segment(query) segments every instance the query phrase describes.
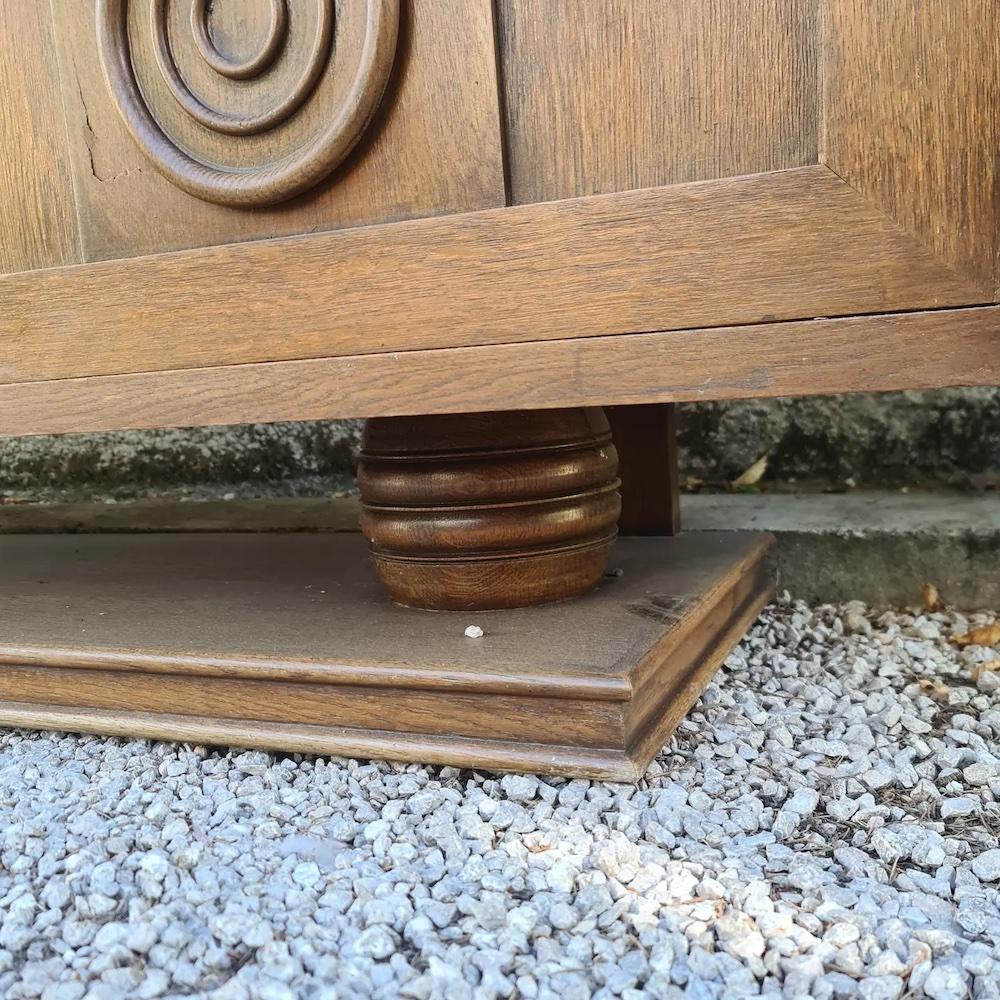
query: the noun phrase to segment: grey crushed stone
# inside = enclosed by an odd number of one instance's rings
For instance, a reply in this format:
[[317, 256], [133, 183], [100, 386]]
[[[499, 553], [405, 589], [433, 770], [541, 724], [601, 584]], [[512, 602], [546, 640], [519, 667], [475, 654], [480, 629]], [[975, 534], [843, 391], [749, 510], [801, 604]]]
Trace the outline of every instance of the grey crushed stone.
[[767, 609], [637, 786], [526, 776], [495, 777], [457, 770], [78, 736], [0, 731], [0, 995], [7, 1000], [107, 1000], [202, 997], [218, 1000], [328, 1000], [332, 998], [686, 998], [724, 1000], [760, 995], [826, 998], [1000, 998], [1000, 663], [997, 650], [949, 644], [948, 637], [990, 620], [987, 615], [876, 613], [858, 604], [811, 609], [786, 600]]

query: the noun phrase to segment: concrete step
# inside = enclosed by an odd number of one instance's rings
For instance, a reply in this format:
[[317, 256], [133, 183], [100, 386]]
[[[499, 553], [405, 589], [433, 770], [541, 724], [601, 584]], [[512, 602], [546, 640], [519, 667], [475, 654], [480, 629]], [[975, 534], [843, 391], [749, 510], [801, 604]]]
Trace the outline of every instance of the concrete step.
[[[923, 582], [933, 582], [947, 602], [962, 609], [1000, 608], [1000, 493], [969, 494], [856, 492], [847, 494], [701, 494], [682, 497], [683, 530], [767, 530], [775, 533], [777, 544], [773, 558], [781, 589], [813, 602], [860, 600], [877, 605], [907, 606], [917, 603]], [[243, 531], [357, 530], [357, 499], [352, 496], [329, 498], [290, 498], [174, 501], [152, 500], [116, 503], [0, 504], [0, 533], [45, 532]]]

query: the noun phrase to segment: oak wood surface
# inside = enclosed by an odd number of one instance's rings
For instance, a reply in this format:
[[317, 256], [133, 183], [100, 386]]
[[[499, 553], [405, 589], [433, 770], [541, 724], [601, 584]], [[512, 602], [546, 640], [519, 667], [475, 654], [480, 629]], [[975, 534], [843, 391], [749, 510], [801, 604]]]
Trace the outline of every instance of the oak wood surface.
[[[496, 85], [492, 14], [489, 0], [403, 0], [396, 63], [379, 112], [352, 155], [328, 179], [297, 198], [276, 207], [247, 210], [209, 204], [181, 191], [154, 169], [132, 139], [109, 94], [97, 52], [94, 0], [62, 0], [52, 6], [62, 59], [71, 164], [76, 184], [85, 260], [99, 260], [265, 238], [504, 205], [504, 187]], [[233, 2], [212, 4], [212, 26], [223, 49], [249, 54], [264, 30], [268, 4]], [[334, 72], [327, 85], [334, 100], [347, 89], [349, 73], [362, 37], [364, 0], [337, 3]], [[324, 100], [302, 112], [289, 127], [307, 133], [329, 118], [329, 105]], [[298, 61], [291, 58], [275, 86], [292, 85], [284, 77], [297, 71]], [[173, 36], [178, 45], [194, 45], [188, 34], [178, 30]], [[268, 138], [259, 137], [255, 159], [268, 153]], [[132, 3], [137, 13], [147, 12], [151, 2]], [[189, 74], [198, 63], [193, 57], [184, 65]]]
[[513, 202], [521, 203], [778, 170], [817, 162], [817, 0], [671, 0], [609, 0], [569, 3], [552, 0], [498, 0], [499, 51]]
[[[761, 602], [772, 599], [775, 587], [772, 574], [761, 564], [744, 566], [734, 576], [736, 582], [728, 592], [718, 592], [706, 600], [696, 626], [679, 636], [679, 642], [669, 643], [669, 654], [656, 649], [650, 651], [643, 666], [647, 669], [646, 682], [636, 693], [626, 712], [630, 754], [634, 759], [645, 760], [656, 754], [718, 670], [735, 645], [742, 639], [759, 613]], [[665, 663], [686, 664], [686, 669], [663, 669]]]
[[407, 690], [273, 681], [263, 684], [252, 681], [192, 678], [159, 673], [155, 677], [106, 669], [96, 670], [3, 666], [4, 695], [9, 699], [82, 708], [110, 708], [127, 711], [176, 710], [180, 705], [234, 720], [341, 726], [364, 724], [379, 730], [427, 734], [440, 732], [444, 721], [450, 735], [473, 737], [488, 731], [493, 739], [529, 740], [536, 743], [559, 742], [582, 747], [608, 746], [623, 741], [621, 710], [609, 702], [560, 701], [533, 696], [527, 706], [519, 699], [505, 696], [448, 693], [447, 718], [443, 721], [441, 697]]
[[984, 296], [993, 299], [1000, 291], [1000, 41], [996, 0], [947, 0], [931, 4], [917, 0], [830, 0], [823, 4], [823, 161], [953, 268], [979, 286]]
[[670, 402], [605, 408], [619, 460], [618, 471], [621, 482], [622, 511], [619, 520], [619, 532], [623, 535], [674, 535], [680, 531], [680, 501], [676, 406]]
[[[627, 608], [663, 584], [655, 554], [671, 553], [670, 565], [661, 570], [681, 597], [706, 590], [736, 562], [756, 553], [761, 536], [701, 532], [672, 539], [619, 540], [614, 563], [632, 571], [604, 581], [599, 590], [576, 601], [541, 608], [479, 613], [475, 617], [491, 638], [482, 644], [464, 637], [468, 614], [447, 612], [435, 614], [398, 607], [388, 599], [371, 571], [366, 542], [358, 533], [180, 534], [2, 535], [0, 543], [5, 572], [0, 576], [0, 656], [6, 665], [26, 663], [32, 649], [45, 650], [46, 664], [92, 670], [103, 662], [117, 670], [143, 670], [160, 658], [172, 673], [186, 660], [189, 673], [251, 679], [270, 662], [289, 663], [277, 677], [313, 682], [474, 692], [495, 683], [510, 690], [549, 692], [570, 687], [580, 696], [627, 698], [621, 643], [652, 641], [659, 635], [658, 619], [635, 615]], [[525, 648], [551, 646], [542, 672]], [[559, 643], [550, 642], [553, 616], [567, 632]]]
[[615, 566], [623, 571], [580, 600], [526, 610], [476, 614], [486, 634], [478, 641], [463, 636], [468, 614], [422, 612], [395, 606], [382, 594], [368, 567], [363, 540], [357, 535], [209, 535], [2, 536], [0, 550], [6, 570], [0, 580], [0, 680], [3, 684], [0, 723], [63, 727], [327, 752], [347, 752], [481, 766], [635, 778], [657, 748], [633, 747], [648, 728], [647, 713], [632, 732], [633, 700], [680, 684], [680, 693], [662, 711], [683, 714], [701, 689], [689, 682], [693, 671], [707, 683], [703, 662], [723, 654], [714, 638], [737, 620], [717, 613], [730, 593], [743, 621], [766, 599], [769, 583], [747, 591], [769, 544], [767, 536], [703, 532], [672, 539], [621, 540], [614, 551]]
[[0, 68], [0, 274], [74, 263], [81, 259], [72, 178], [65, 156], [66, 130], [48, 3], [29, 3], [18, 0], [6, 0], [0, 4], [0, 38], [4, 47]]
[[[343, 5], [335, 18], [333, 0], [320, 0], [314, 5], [210, 4], [205, 0], [185, 4], [156, 0], [151, 3], [133, 3], [128, 0], [97, 0], [97, 46], [111, 98], [148, 161], [174, 185], [205, 201], [245, 208], [280, 203], [313, 187], [343, 161], [374, 117], [387, 85], [395, 60], [399, 23], [399, 0], [361, 0]], [[225, 50], [234, 44], [243, 49], [256, 36], [253, 14], [262, 15], [270, 5], [269, 28], [253, 57], [233, 59]], [[228, 33], [219, 7], [239, 25]], [[219, 36], [229, 35], [220, 51]]]
[[211, 745], [379, 759], [437, 765], [455, 765], [487, 771], [518, 771], [549, 775], [569, 775], [597, 780], [629, 782], [639, 779], [646, 767], [620, 748], [592, 748], [492, 740], [479, 736], [473, 739], [446, 735], [420, 735], [373, 729], [232, 720], [211, 716], [182, 715], [160, 712], [67, 708], [55, 705], [2, 700], [0, 704], [0, 726], [40, 729]]
[[620, 505], [617, 457], [604, 411], [595, 407], [369, 419], [362, 436], [358, 481], [361, 504], [360, 530], [369, 539], [378, 573], [393, 599], [404, 605], [435, 610], [475, 610], [520, 607], [577, 597], [598, 584], [615, 537]]
[[[962, 304], [979, 301], [978, 290], [956, 277], [823, 166], [762, 175], [623, 193], [146, 257], [0, 278], [0, 345], [0, 383], [115, 373], [587, 336]], [[497, 408], [484, 400], [465, 409]]]
[[461, 412], [474, 407], [525, 408], [680, 401], [1000, 384], [1000, 307], [989, 307], [577, 339], [561, 341], [253, 365], [0, 386], [0, 434], [14, 435], [204, 424]]

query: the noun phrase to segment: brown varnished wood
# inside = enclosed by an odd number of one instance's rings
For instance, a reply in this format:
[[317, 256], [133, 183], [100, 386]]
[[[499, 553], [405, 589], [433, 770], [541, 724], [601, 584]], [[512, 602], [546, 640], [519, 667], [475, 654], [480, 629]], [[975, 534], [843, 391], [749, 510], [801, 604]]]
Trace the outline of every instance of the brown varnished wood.
[[476, 406], [528, 408], [698, 400], [997, 384], [1000, 380], [1000, 307], [990, 307], [692, 330], [509, 345], [253, 365], [0, 386], [0, 434], [15, 435], [94, 430], [465, 411]]
[[930, 4], [916, 0], [830, 0], [825, 4], [822, 42], [824, 110], [823, 161], [936, 254], [944, 265], [954, 268], [991, 300], [1000, 293], [1000, 36], [995, 0], [949, 0]]
[[443, 735], [424, 736], [356, 727], [337, 727], [236, 720], [145, 711], [127, 712], [97, 709], [69, 709], [47, 704], [0, 701], [0, 725], [198, 744], [405, 761], [434, 765], [454, 765], [488, 771], [522, 771], [548, 775], [565, 775], [621, 782], [636, 781], [644, 770], [622, 749], [545, 745]]
[[[242, 207], [277, 204], [309, 189], [332, 172], [354, 147], [377, 110], [394, 64], [399, 21], [399, 0], [361, 0], [362, 34], [351, 47], [342, 36], [336, 48], [340, 56], [357, 62], [339, 102], [325, 103], [320, 95], [323, 75], [330, 76], [334, 29], [334, 0], [321, 0], [315, 5], [316, 21], [307, 28], [298, 21], [308, 21], [306, 4], [287, 9], [282, 0], [273, 0], [268, 36], [255, 58], [236, 61], [225, 58], [209, 36], [207, 3], [194, 2], [186, 25], [180, 15], [181, 5], [163, 0], [133, 3], [128, 0], [97, 0], [98, 46], [110, 95], [132, 135], [151, 163], [172, 183], [196, 197], [218, 204]], [[306, 62], [287, 83], [273, 84], [285, 50], [296, 38], [311, 34]], [[297, 134], [297, 118], [312, 99], [320, 103], [322, 124], [304, 141]], [[215, 90], [224, 92], [228, 102], [208, 101], [188, 83], [192, 68], [208, 72]], [[177, 38], [188, 26], [197, 52], [193, 65], [185, 63]], [[251, 80], [260, 84], [259, 104], [253, 108], [239, 107]], [[178, 118], [187, 143], [173, 137], [167, 122]], [[266, 134], [271, 147], [266, 154], [248, 137]], [[202, 145], [205, 131], [212, 157], [195, 155], [191, 148]], [[222, 151], [236, 162], [219, 166]], [[291, 153], [283, 134], [292, 132]], [[157, 86], [164, 96], [162, 105], [156, 100]]]
[[539, 602], [597, 589], [551, 609], [475, 614], [486, 635], [465, 639], [470, 613], [429, 615], [391, 606], [367, 570], [357, 539], [287, 537], [0, 540], [1, 720], [344, 752], [384, 752], [454, 763], [633, 777], [674, 726], [771, 591], [761, 538], [627, 539], [614, 550], [617, 574], [600, 579], [618, 509], [612, 445], [581, 406], [643, 407], [618, 414], [631, 530], [676, 529], [675, 442], [663, 404], [690, 399], [997, 382], [999, 62], [993, 10], [985, 1], [849, 0], [682, 0], [568, 5], [512, 0], [405, 1], [356, 0], [279, 0], [74, 0], [31, 8], [17, 0], [0, 23], [19, 50], [0, 72], [9, 92], [0, 127], [15, 148], [0, 178], [13, 213], [1, 226], [0, 291], [0, 432], [371, 415], [363, 470], [363, 521], [389, 592], [406, 603], [467, 609]]
[[0, 723], [320, 752], [633, 780], [663, 743], [650, 743], [651, 714], [678, 720], [691, 705], [726, 647], [766, 598], [771, 583], [759, 577], [767, 536], [701, 532], [675, 538], [620, 540], [612, 558], [622, 572], [579, 600], [531, 609], [475, 614], [486, 635], [478, 641], [463, 636], [468, 614], [429, 614], [393, 605], [370, 574], [363, 538], [357, 535], [225, 535], [1, 536], [0, 671], [4, 681]]
[[618, 472], [621, 483], [622, 509], [619, 521], [619, 532], [623, 535], [674, 535], [680, 531], [680, 503], [676, 405], [669, 403], [606, 407], [605, 412], [610, 424], [619, 460]]
[[817, 162], [817, 0], [670, 0], [608, 0], [580, 3], [527, 0], [497, 0], [500, 50], [513, 202], [520, 203], [785, 169]]
[[[636, 678], [636, 693], [628, 709], [629, 753], [638, 759], [645, 759], [657, 752], [683, 719], [690, 707], [717, 672], [733, 648], [744, 636], [758, 614], [761, 602], [772, 599], [775, 587], [772, 573], [763, 565], [745, 563], [735, 568], [730, 577], [731, 588], [706, 596], [694, 628], [678, 626], [676, 640], [672, 633], [669, 651], [657, 649], [651, 651]], [[675, 670], [664, 669], [665, 662], [675, 664]], [[686, 668], [676, 669], [677, 664], [687, 664]], [[640, 673], [644, 673], [644, 684], [639, 681]]]
[[[825, 167], [810, 167], [752, 177], [660, 188], [171, 254], [0, 278], [1, 383], [151, 370], [614, 334], [978, 302], [982, 293], [953, 274]], [[494, 409], [488, 393], [470, 409]]]
[[394, 599], [405, 605], [436, 610], [515, 608], [578, 596], [595, 586], [603, 573], [620, 511], [616, 454], [603, 410], [573, 409], [370, 419], [363, 436], [358, 478], [361, 501], [361, 530], [370, 541], [377, 571]]
[[0, 64], [0, 261], [0, 274], [75, 263], [81, 259], [72, 180], [65, 155], [66, 131], [59, 82], [59, 76], [48, 3], [8, 0], [0, 5], [0, 35], [4, 49]]
[[[371, 688], [275, 681], [264, 683], [219, 678], [181, 677], [163, 672], [151, 677], [142, 673], [9, 665], [2, 668], [5, 699], [82, 708], [109, 708], [124, 711], [147, 711], [158, 706], [174, 710], [181, 705], [206, 708], [221, 717], [236, 720], [336, 726], [354, 725], [366, 721], [373, 729], [426, 735], [441, 731], [442, 697], [407, 690], [399, 686]], [[448, 693], [449, 734], [474, 737], [488, 730], [494, 739], [547, 743], [546, 722], [566, 744], [590, 748], [616, 744], [623, 739], [622, 711], [615, 703], [564, 701], [532, 696], [528, 702], [508, 696]]]
[[[493, 207], [505, 204], [495, 76], [492, 15], [489, 0], [401, 0], [399, 39], [391, 78], [378, 113], [353, 152], [330, 177], [299, 197], [271, 208], [243, 209], [211, 204], [187, 194], [161, 175], [136, 145], [109, 94], [97, 50], [94, 0], [60, 0], [52, 9], [64, 72], [62, 82], [70, 138], [68, 156], [75, 179], [84, 253], [87, 260], [102, 260]], [[318, 101], [308, 101], [288, 124], [288, 150], [330, 123], [330, 107], [345, 100], [364, 35], [365, 0], [344, 0], [336, 5], [333, 74], [322, 83]], [[229, 0], [211, 5], [211, 29], [222, 50], [246, 58], [258, 52], [268, 29], [271, 5], [264, 0]], [[195, 76], [199, 92], [222, 106], [235, 95], [213, 83], [214, 74], [196, 52], [196, 42], [187, 24], [172, 35], [187, 74]], [[178, 139], [235, 166], [234, 154], [210, 143], [211, 133], [178, 117], [170, 126]], [[278, 63], [260, 80], [287, 95], [306, 55]], [[252, 150], [242, 158], [265, 163], [275, 152], [272, 133], [244, 137]], [[243, 83], [249, 108], [263, 107], [261, 91]], [[170, 108], [169, 97], [148, 81], [158, 107]], [[143, 51], [141, 66], [149, 65], [148, 35], [135, 41]], [[295, 2], [295, 7], [309, 17], [317, 4]], [[179, 19], [191, 8], [191, 0], [176, 1]], [[132, 2], [138, 14], [147, 13], [151, 2]]]

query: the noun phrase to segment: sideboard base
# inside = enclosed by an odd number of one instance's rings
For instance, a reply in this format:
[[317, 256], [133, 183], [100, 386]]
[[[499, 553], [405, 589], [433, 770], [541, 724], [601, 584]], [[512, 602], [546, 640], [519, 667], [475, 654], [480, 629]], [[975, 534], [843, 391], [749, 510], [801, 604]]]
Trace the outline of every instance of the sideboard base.
[[[0, 537], [0, 725], [452, 765], [494, 771], [521, 771], [634, 781], [644, 770], [774, 591], [764, 560], [772, 538], [765, 534], [720, 532], [618, 540], [601, 586], [581, 599], [538, 608], [485, 613], [427, 612], [392, 605], [377, 583], [363, 539], [355, 534], [276, 534], [21, 535]], [[469, 624], [484, 630], [479, 639], [466, 636]]]

